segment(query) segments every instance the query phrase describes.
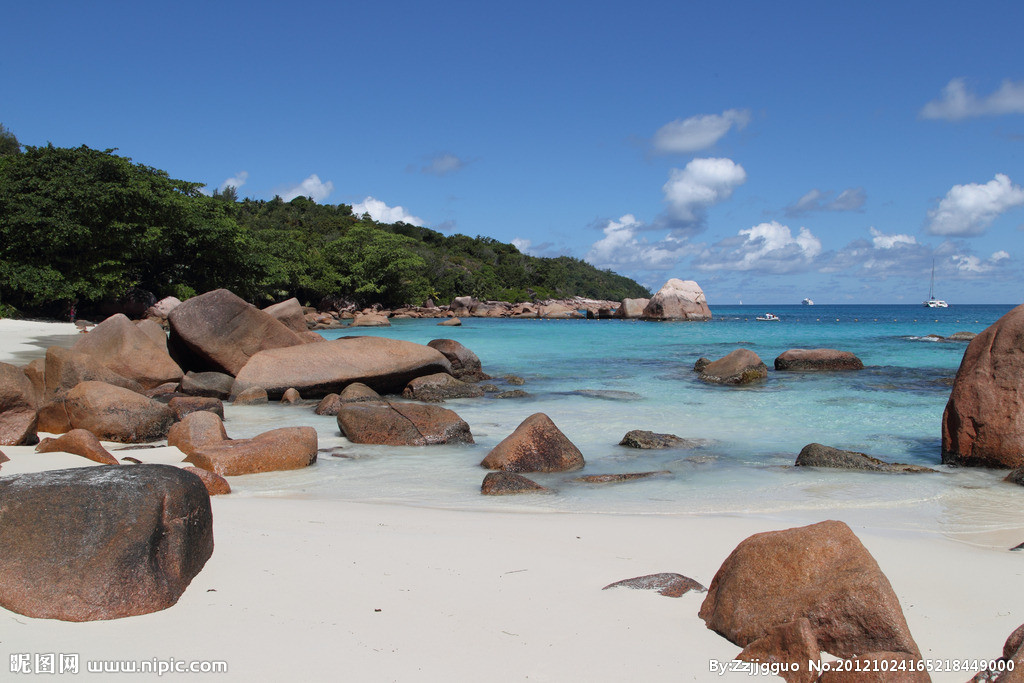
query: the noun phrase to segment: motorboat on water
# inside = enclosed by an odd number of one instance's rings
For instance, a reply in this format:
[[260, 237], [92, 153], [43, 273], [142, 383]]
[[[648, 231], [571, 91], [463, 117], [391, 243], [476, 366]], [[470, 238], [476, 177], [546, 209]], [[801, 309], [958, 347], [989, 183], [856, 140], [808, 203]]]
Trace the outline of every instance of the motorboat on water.
[[781, 319], [777, 316], [767, 311], [764, 316], [760, 316], [756, 317], [756, 320], [761, 321], [778, 321]]
[[929, 308], [948, 308], [948, 303], [943, 300], [935, 298], [934, 293], [935, 265], [933, 260], [930, 289], [929, 294], [929, 299], [923, 302], [923, 306]]
[[814, 301], [812, 299], [808, 298], [804, 298], [801, 303], [804, 305], [814, 305]]

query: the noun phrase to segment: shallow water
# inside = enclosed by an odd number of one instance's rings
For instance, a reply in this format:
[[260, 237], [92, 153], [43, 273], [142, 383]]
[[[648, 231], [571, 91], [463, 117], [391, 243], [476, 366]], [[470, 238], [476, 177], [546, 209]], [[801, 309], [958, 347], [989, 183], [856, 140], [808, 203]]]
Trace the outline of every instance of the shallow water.
[[[781, 322], [755, 321], [764, 311], [739, 306], [714, 308], [715, 319], [702, 323], [648, 323], [629, 321], [464, 320], [461, 328], [438, 328], [435, 320], [399, 320], [387, 329], [359, 329], [359, 333], [424, 343], [439, 337], [456, 339], [477, 353], [499, 387], [524, 389], [531, 395], [515, 399], [463, 399], [445, 403], [470, 424], [476, 445], [397, 448], [351, 444], [341, 437], [334, 418], [314, 415], [313, 405], [228, 407], [226, 426], [231, 437], [244, 437], [278, 426], [306, 424], [317, 428], [324, 452], [315, 466], [301, 471], [238, 477], [234, 486], [239, 495], [279, 495], [485, 510], [633, 513], [805, 514], [818, 517], [830, 510], [856, 511], [860, 520], [888, 528], [941, 531], [967, 539], [1019, 526], [1020, 488], [1000, 482], [999, 472], [945, 468], [939, 464], [941, 415], [966, 342], [935, 341], [926, 335], [982, 330], [1008, 310], [1010, 306], [959, 306], [937, 311], [909, 306], [816, 306], [773, 307]], [[482, 497], [478, 489], [485, 472], [477, 464], [530, 413], [545, 412], [582, 451], [588, 463], [582, 473], [530, 475], [555, 494], [506, 497]], [[936, 474], [898, 475], [793, 468], [796, 453], [811, 441], [863, 452], [891, 461], [925, 465], [941, 470]], [[705, 385], [696, 378], [692, 364], [703, 355], [714, 360], [741, 346], [755, 351], [770, 368], [767, 381], [744, 388]], [[788, 348], [836, 348], [853, 352], [865, 362], [864, 371], [814, 374], [778, 373], [771, 369], [774, 358]], [[645, 429], [710, 441], [694, 449], [636, 450], [616, 445], [630, 429]], [[574, 481], [579, 475], [667, 470], [671, 474], [617, 484], [587, 484]], [[514, 373], [527, 381], [522, 387], [506, 387], [501, 376]], [[324, 334], [330, 339], [349, 333], [341, 329]]]

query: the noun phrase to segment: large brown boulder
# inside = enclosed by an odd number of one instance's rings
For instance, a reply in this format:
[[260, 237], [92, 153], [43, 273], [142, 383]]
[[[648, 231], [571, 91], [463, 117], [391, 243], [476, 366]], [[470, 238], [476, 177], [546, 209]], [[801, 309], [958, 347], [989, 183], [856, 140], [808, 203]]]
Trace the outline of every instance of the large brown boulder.
[[826, 521], [805, 527], [755, 534], [739, 544], [716, 573], [699, 613], [708, 626], [742, 648], [768, 635], [777, 627], [800, 618], [809, 619], [820, 649], [841, 657], [849, 657], [862, 653], [886, 651], [920, 655], [893, 589], [873, 558], [845, 523]]
[[442, 402], [449, 399], [466, 398], [476, 398], [484, 395], [484, 390], [475, 384], [463, 382], [446, 373], [435, 373], [430, 375], [414, 378], [405, 388], [402, 394], [404, 398], [429, 402]]
[[349, 325], [349, 327], [389, 327], [391, 324], [387, 316], [379, 313], [371, 313], [365, 314], [357, 315]]
[[31, 381], [21, 368], [7, 363], [0, 363], [0, 445], [19, 445], [37, 443], [37, 415], [36, 392]]
[[167, 334], [164, 328], [155, 320], [151, 318], [148, 318], [134, 322], [134, 324], [138, 330], [142, 332], [161, 349], [164, 353], [168, 353], [167, 340]]
[[232, 439], [207, 443], [197, 447], [185, 460], [196, 466], [223, 476], [229, 476], [305, 468], [317, 461], [318, 438], [314, 427], [286, 427], [268, 431], [249, 439]]
[[767, 377], [767, 367], [755, 352], [741, 348], [734, 351], [722, 358], [705, 365], [698, 376], [700, 380], [710, 383], [735, 385], [746, 384], [762, 380]]
[[169, 400], [167, 404], [174, 414], [175, 420], [179, 421], [189, 414], [200, 411], [205, 411], [214, 413], [223, 419], [224, 415], [223, 402], [219, 399], [210, 397], [188, 396], [174, 396]]
[[159, 402], [123, 388], [96, 381], [86, 381], [79, 384], [67, 393], [64, 404], [71, 428], [86, 429], [103, 440], [127, 443], [142, 443], [164, 438], [175, 419], [170, 408]]
[[106, 465], [120, 465], [119, 461], [108, 451], [102, 446], [99, 440], [93, 433], [83, 429], [73, 429], [55, 438], [45, 438], [38, 445], [35, 450], [40, 453], [49, 452], [62, 452], [79, 455], [95, 462]]
[[474, 443], [469, 425], [453, 411], [438, 406], [409, 403], [380, 401], [343, 404], [336, 417], [342, 435], [354, 443], [400, 446], [419, 446], [452, 443]]
[[451, 374], [456, 378], [468, 382], [476, 382], [491, 378], [483, 372], [480, 359], [475, 353], [457, 341], [449, 339], [436, 339], [428, 342], [428, 346], [441, 352], [451, 363], [452, 370]]
[[967, 347], [957, 373], [942, 419], [942, 462], [951, 465], [972, 465], [1001, 468], [1016, 468], [1024, 466], [1024, 304], [1010, 311], [973, 339]]
[[267, 313], [282, 323], [294, 332], [304, 334], [308, 329], [302, 307], [297, 298], [293, 297], [279, 303], [271, 305], [262, 310]]
[[535, 413], [522, 422], [510, 435], [496, 445], [481, 462], [481, 466], [488, 469], [512, 472], [566, 472], [581, 469], [585, 463], [582, 453], [557, 427], [548, 416], [542, 413]]
[[170, 348], [185, 370], [216, 371], [236, 375], [254, 354], [262, 350], [302, 345], [297, 334], [271, 315], [258, 309], [226, 289], [218, 289], [190, 299], [173, 309], [168, 316], [170, 328]]
[[644, 298], [624, 298], [612, 316], [616, 318], [629, 319], [637, 319], [641, 317], [645, 309], [650, 302], [650, 299]]
[[173, 465], [100, 466], [0, 477], [0, 606], [30, 617], [78, 621], [111, 619], [154, 612], [173, 605], [213, 552], [212, 517], [208, 493], [199, 478]]
[[862, 361], [852, 352], [820, 348], [818, 349], [789, 349], [778, 356], [774, 362], [775, 369], [781, 371], [831, 371], [860, 370], [864, 367]]
[[666, 282], [648, 303], [641, 314], [641, 318], [647, 320], [675, 321], [680, 320], [709, 320], [712, 316], [703, 291], [695, 281], [690, 280], [684, 281], [673, 278]]
[[60, 396], [84, 381], [99, 381], [141, 393], [145, 390], [139, 382], [122, 376], [103, 365], [98, 358], [82, 352], [55, 346], [47, 348], [45, 357], [44, 382], [44, 399], [48, 401]]
[[352, 382], [361, 382], [381, 393], [400, 393], [413, 378], [440, 372], [452, 373], [450, 362], [437, 350], [424, 345], [379, 337], [346, 337], [318, 344], [266, 350], [254, 355], [237, 375], [233, 390], [234, 395], [253, 387], [265, 389], [271, 398], [279, 398], [291, 386], [307, 398], [320, 398], [329, 393], [337, 393]]
[[220, 415], [206, 411], [199, 411], [186, 416], [180, 421], [171, 426], [167, 435], [168, 446], [176, 447], [189, 457], [201, 447], [229, 440]]
[[116, 314], [106, 319], [85, 335], [81, 335], [72, 348], [96, 359], [105, 367], [121, 376], [137, 381], [147, 390], [168, 382], [179, 382], [183, 375], [181, 368], [168, 356], [167, 350], [122, 314]]

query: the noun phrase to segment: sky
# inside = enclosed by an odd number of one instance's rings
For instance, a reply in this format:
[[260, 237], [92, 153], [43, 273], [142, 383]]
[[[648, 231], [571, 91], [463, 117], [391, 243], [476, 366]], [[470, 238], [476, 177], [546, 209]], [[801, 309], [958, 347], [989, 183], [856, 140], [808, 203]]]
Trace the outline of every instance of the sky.
[[1024, 302], [1024, 3], [902, 2], [883, 3], [765, 2], [422, 2], [57, 2], [7, 3], [0, 47], [0, 121], [24, 144], [105, 148], [214, 190], [232, 184], [244, 198], [309, 196], [319, 203], [345, 203], [382, 221], [402, 220], [445, 232], [490, 236], [538, 256], [569, 255], [634, 278], [656, 291], [670, 277], [697, 280], [711, 304], [760, 303], [915, 303], [926, 300], [934, 263], [936, 296], [955, 304]]

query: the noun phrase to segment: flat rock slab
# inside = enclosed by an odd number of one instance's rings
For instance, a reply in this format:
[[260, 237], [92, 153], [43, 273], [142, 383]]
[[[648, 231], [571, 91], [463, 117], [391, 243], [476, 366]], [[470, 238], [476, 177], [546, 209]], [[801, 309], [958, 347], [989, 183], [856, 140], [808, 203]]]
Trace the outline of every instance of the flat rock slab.
[[454, 412], [440, 406], [398, 402], [377, 401], [343, 404], [337, 415], [338, 426], [343, 436], [355, 443], [400, 446], [420, 446], [453, 443], [475, 443], [468, 424]]
[[607, 474], [599, 475], [589, 475], [576, 478], [574, 481], [591, 484], [606, 484], [619, 483], [654, 477], [667, 476], [671, 476], [671, 472], [667, 470], [656, 471], [633, 473]]
[[889, 463], [860, 452], [842, 450], [816, 443], [811, 443], [802, 449], [795, 462], [795, 466], [804, 466], [869, 471], [897, 473], [937, 473], [937, 471], [928, 467], [899, 463]]
[[615, 582], [606, 586], [602, 590], [622, 587], [643, 590], [656, 590], [663, 596], [677, 598], [691, 591], [702, 593], [707, 592], [707, 588], [698, 582], [681, 574], [664, 572], [632, 578]]
[[824, 348], [817, 349], [790, 349], [779, 355], [774, 362], [774, 366], [777, 371], [802, 371], [806, 372], [823, 371], [839, 371], [862, 370], [864, 366], [862, 361], [851, 352]]
[[154, 612], [173, 605], [213, 552], [213, 530], [209, 496], [200, 478], [174, 465], [98, 466], [0, 477], [0, 606], [30, 617], [78, 621], [111, 619]]
[[74, 429], [56, 438], [45, 438], [37, 446], [35, 450], [40, 453], [49, 452], [64, 452], [81, 456], [98, 463], [108, 465], [120, 465], [119, 460], [102, 446], [99, 440], [93, 433], [83, 429]]
[[237, 375], [233, 390], [235, 394], [250, 388], [262, 388], [273, 398], [279, 398], [289, 388], [296, 388], [301, 395], [310, 398], [321, 398], [330, 393], [340, 393], [349, 384], [360, 382], [380, 393], [400, 393], [410, 381], [417, 377], [442, 372], [451, 374], [451, 364], [440, 351], [421, 344], [378, 337], [346, 337], [315, 344], [262, 351], [254, 355]]
[[672, 434], [660, 433], [644, 430], [631, 430], [624, 435], [618, 445], [639, 449], [695, 448], [707, 445], [709, 441], [702, 439], [686, 439]]

